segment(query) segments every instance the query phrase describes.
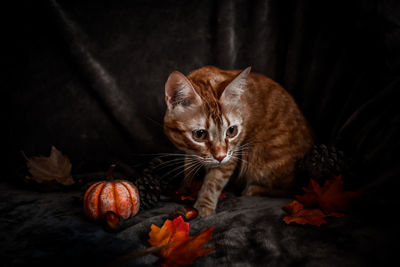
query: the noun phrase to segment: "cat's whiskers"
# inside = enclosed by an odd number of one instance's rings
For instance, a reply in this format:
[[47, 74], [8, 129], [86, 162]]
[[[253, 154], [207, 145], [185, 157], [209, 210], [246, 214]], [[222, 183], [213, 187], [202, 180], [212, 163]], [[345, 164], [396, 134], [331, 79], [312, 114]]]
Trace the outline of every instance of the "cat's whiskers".
[[159, 171], [168, 167], [174, 166], [178, 164], [182, 164], [180, 163], [184, 162], [184, 159], [180, 158], [178, 159], [174, 159], [163, 162], [155, 166], [154, 169], [155, 170]]
[[254, 143], [252, 142], [248, 142], [248, 143], [235, 147], [232, 151], [232, 153], [241, 152], [246, 151], [250, 149], [252, 144]]
[[241, 156], [243, 155], [247, 155], [248, 153], [248, 151], [246, 150], [235, 150], [233, 151], [232, 151], [231, 155]]
[[[162, 179], [163, 179], [169, 175], [172, 174], [177, 171], [185, 167], [183, 166], [185, 165], [179, 164], [180, 165], [162, 175], [161, 178]], [[174, 177], [178, 176], [176, 175], [176, 174], [172, 176]]]
[[192, 168], [188, 174], [188, 176], [185, 180], [189, 181], [190, 182], [191, 182], [193, 178], [202, 167], [204, 167], [204, 164], [202, 162], [198, 162], [200, 163], [196, 166]]
[[180, 157], [195, 156], [197, 155], [182, 153], [156, 153], [152, 154], [144, 154], [147, 156], [154, 156], [162, 158], [165, 157]]
[[233, 159], [237, 160], [238, 163], [241, 163], [241, 168], [240, 173], [245, 173], [248, 168], [250, 165], [250, 163], [246, 160], [245, 160], [241, 157], [232, 156]]
[[231, 158], [235, 159], [242, 162], [248, 163], [249, 162], [241, 157], [239, 157], [236, 155], [232, 155]]
[[177, 165], [177, 164], [182, 162], [184, 164], [179, 164], [179, 166], [178, 166], [164, 174], [161, 178], [165, 178], [168, 175], [177, 171], [181, 169], [183, 169], [184, 170], [177, 172], [179, 173], [174, 174], [173, 177], [176, 177], [182, 173], [185, 169], [185, 167], [189, 167], [197, 163], [198, 162], [197, 158], [190, 158], [190, 157], [183, 160], [172, 165]]
[[255, 143], [256, 142], [248, 142], [244, 144], [236, 147], [237, 149], [244, 148], [249, 148], [250, 146], [251, 145]]
[[240, 150], [234, 150], [233, 149], [232, 154], [247, 154], [248, 152], [248, 150], [247, 149], [244, 149]]
[[[180, 164], [186, 160], [193, 160], [193, 159], [197, 160], [202, 157], [196, 155], [190, 154], [170, 153], [160, 153], [156, 154], [148, 154], [151, 155], [155, 155], [163, 161], [160, 164], [156, 165], [154, 169], [157, 170], [158, 168], [158, 170], [173, 166], [179, 164]], [[172, 157], [172, 159], [166, 160], [163, 159], [167, 157]]]
[[202, 162], [198, 161], [189, 166], [185, 166], [186, 169], [184, 171], [186, 170], [187, 172], [184, 178], [184, 181], [182, 181], [186, 184], [190, 184], [195, 174], [204, 166]]
[[174, 175], [174, 177], [176, 177], [180, 175], [184, 172], [186, 172], [184, 176], [183, 183], [186, 184], [190, 184], [193, 178], [193, 177], [197, 172], [203, 165], [201, 162], [197, 161], [193, 162], [189, 163], [191, 164], [185, 164], [183, 170], [182, 170]]
[[205, 158], [202, 160], [205, 165], [213, 164], [217, 163], [215, 162], [217, 161], [211, 158]]
[[250, 147], [251, 143], [250, 142], [243, 145], [239, 146], [232, 150], [232, 154], [231, 156], [232, 158], [237, 160], [237, 161], [242, 163], [243, 169], [247, 169], [250, 164], [247, 160], [243, 159], [243, 155], [244, 156], [248, 155], [248, 150]]
[[158, 158], [171, 157], [184, 157], [201, 158], [200, 156], [194, 154], [180, 153], [151, 153], [147, 154], [135, 154], [133, 155], [140, 156], [153, 156]]

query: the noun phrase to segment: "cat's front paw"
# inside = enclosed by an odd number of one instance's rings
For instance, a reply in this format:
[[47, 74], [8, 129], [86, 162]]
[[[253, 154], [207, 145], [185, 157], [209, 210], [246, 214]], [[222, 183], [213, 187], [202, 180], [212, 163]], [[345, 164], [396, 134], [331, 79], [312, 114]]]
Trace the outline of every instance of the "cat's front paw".
[[199, 217], [204, 217], [210, 215], [215, 214], [215, 209], [205, 206], [196, 202], [194, 206], [198, 211], [199, 215]]

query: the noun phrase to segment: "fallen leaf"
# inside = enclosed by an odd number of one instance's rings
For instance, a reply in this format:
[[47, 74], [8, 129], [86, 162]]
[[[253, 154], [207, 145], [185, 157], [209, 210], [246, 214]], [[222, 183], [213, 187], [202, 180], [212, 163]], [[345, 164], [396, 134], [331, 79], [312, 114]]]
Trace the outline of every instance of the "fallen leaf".
[[289, 215], [284, 217], [283, 220], [288, 224], [293, 222], [304, 225], [305, 224], [309, 224], [319, 226], [326, 223], [325, 217], [331, 216], [334, 217], [342, 217], [349, 206], [352, 199], [360, 196], [362, 192], [346, 191], [342, 190], [343, 184], [342, 176], [338, 176], [334, 179], [326, 180], [322, 188], [315, 180], [311, 179], [308, 187], [302, 188], [305, 192], [304, 195], [295, 195], [296, 200], [295, 200], [283, 208]]
[[164, 247], [156, 254], [161, 257], [159, 263], [163, 266], [183, 266], [192, 264], [197, 257], [207, 254], [215, 248], [215, 246], [208, 248], [203, 248], [204, 245], [210, 240], [213, 229], [213, 227], [205, 230], [197, 236], [189, 236], [189, 223], [185, 222], [181, 216], [180, 216], [172, 220], [166, 220], [163, 226], [160, 228], [155, 225], [151, 225], [151, 231], [149, 234], [149, 243], [154, 247]]
[[69, 159], [53, 146], [52, 145], [50, 157], [43, 157], [43, 156], [28, 158], [26, 156], [27, 162], [27, 166], [32, 176], [26, 178], [33, 180], [38, 183], [48, 183], [55, 182], [62, 185], [66, 186], [74, 184], [74, 181], [71, 175], [71, 170], [72, 166]]
[[322, 187], [314, 180], [310, 178], [310, 183], [308, 187], [304, 189], [306, 193], [302, 196], [296, 196], [296, 199], [303, 203], [306, 207], [310, 207], [316, 205], [321, 208], [324, 212], [328, 213], [335, 212], [343, 212], [347, 210], [350, 204], [350, 202], [352, 199], [362, 196], [360, 191], [342, 191], [343, 183], [342, 176], [338, 176], [334, 179], [326, 180]]
[[318, 202], [317, 198], [318, 198], [317, 194], [314, 192], [312, 184], [312, 179], [309, 180], [311, 180], [308, 186], [309, 187], [303, 187], [304, 192], [305, 191], [304, 195], [297, 195], [294, 197], [306, 207], [310, 207], [317, 206]]
[[184, 195], [180, 196], [181, 200], [183, 201], [188, 200], [193, 201], [197, 200], [193, 197], [191, 196], [182, 196]]
[[324, 213], [321, 209], [317, 208], [309, 209], [311, 208], [305, 208], [304, 205], [297, 200], [295, 200], [283, 208], [286, 212], [291, 215], [284, 216], [283, 220], [287, 225], [293, 222], [299, 224], [303, 225], [308, 224], [318, 226], [322, 226], [320, 225], [324, 224], [328, 222], [323, 218], [330, 216], [341, 217], [345, 215], [341, 213], [333, 212], [328, 214]]

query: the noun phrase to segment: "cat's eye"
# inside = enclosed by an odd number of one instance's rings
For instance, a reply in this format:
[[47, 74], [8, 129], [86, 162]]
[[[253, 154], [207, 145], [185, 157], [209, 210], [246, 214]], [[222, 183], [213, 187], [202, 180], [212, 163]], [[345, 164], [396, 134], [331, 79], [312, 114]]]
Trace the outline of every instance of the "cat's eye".
[[196, 130], [192, 131], [192, 135], [194, 139], [194, 140], [199, 141], [204, 141], [207, 137], [207, 131], [203, 129], [199, 129], [201, 130]]
[[231, 126], [227, 129], [226, 134], [227, 137], [232, 138], [237, 135], [238, 131], [238, 127], [235, 125], [233, 126]]

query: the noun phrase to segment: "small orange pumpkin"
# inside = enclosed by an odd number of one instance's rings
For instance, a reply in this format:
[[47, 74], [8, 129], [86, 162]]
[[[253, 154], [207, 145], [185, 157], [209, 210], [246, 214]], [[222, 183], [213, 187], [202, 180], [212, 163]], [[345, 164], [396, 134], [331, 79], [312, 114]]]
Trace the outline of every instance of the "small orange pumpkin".
[[111, 165], [108, 177], [109, 181], [102, 181], [94, 183], [86, 192], [84, 196], [84, 210], [87, 216], [94, 220], [99, 220], [103, 219], [104, 215], [107, 211], [111, 211], [125, 219], [134, 216], [139, 211], [140, 203], [139, 192], [133, 183], [125, 180], [112, 180], [112, 172], [115, 165]]

